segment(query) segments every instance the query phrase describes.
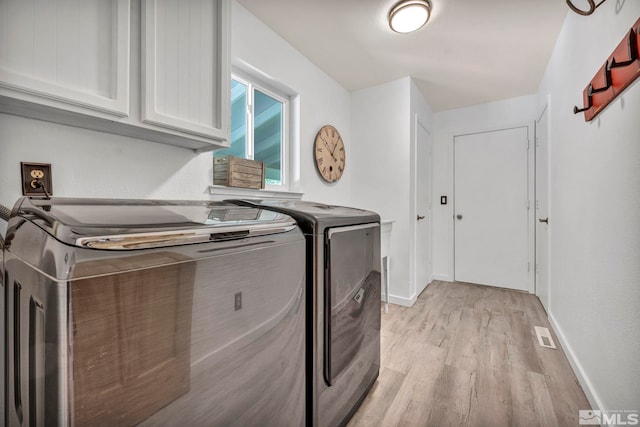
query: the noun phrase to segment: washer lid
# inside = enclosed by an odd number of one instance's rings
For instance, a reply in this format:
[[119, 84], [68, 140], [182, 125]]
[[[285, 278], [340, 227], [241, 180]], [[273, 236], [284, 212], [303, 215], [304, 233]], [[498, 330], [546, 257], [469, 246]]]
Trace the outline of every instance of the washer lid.
[[76, 199], [66, 198], [38, 199], [24, 198], [17, 203], [17, 216], [32, 222], [57, 239], [67, 244], [97, 249], [123, 250], [170, 246], [210, 241], [227, 240], [289, 231], [296, 226], [295, 221], [285, 214], [222, 202], [200, 201], [122, 200], [106, 199]]
[[379, 215], [370, 211], [348, 207], [332, 205], [308, 201], [277, 199], [247, 199], [245, 200], [228, 200], [231, 202], [246, 206], [252, 206], [258, 208], [271, 209], [291, 216], [297, 220], [299, 225], [305, 233], [316, 232], [321, 232], [323, 229], [336, 226], [371, 223], [380, 221]]

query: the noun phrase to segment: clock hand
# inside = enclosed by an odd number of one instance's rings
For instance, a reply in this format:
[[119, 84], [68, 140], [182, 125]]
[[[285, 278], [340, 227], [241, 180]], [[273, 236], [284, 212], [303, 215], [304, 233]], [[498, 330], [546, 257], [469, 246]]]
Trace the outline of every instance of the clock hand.
[[325, 141], [325, 145], [328, 150], [328, 151], [334, 160], [337, 160], [333, 154], [333, 153], [331, 149], [327, 143]]
[[335, 146], [333, 150], [332, 150], [329, 145], [326, 141], [321, 135], [320, 137], [324, 143], [327, 149], [329, 150], [330, 154], [335, 161], [337, 161], [337, 158], [334, 156]]
[[336, 142], [336, 144], [334, 146], [333, 151], [332, 149], [331, 154], [334, 158], [335, 159], [337, 160], [335, 156], [333, 156], [333, 154], [338, 146], [338, 142]]

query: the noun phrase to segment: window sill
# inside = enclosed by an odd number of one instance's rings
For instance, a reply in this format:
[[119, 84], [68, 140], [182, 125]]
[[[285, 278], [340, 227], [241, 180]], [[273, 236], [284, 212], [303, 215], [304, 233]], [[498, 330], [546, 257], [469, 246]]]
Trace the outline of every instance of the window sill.
[[285, 191], [277, 191], [261, 189], [251, 189], [235, 187], [230, 187], [218, 185], [211, 185], [209, 188], [209, 194], [213, 196], [217, 196], [222, 199], [243, 198], [266, 199], [278, 199], [301, 200], [304, 193], [291, 192]]

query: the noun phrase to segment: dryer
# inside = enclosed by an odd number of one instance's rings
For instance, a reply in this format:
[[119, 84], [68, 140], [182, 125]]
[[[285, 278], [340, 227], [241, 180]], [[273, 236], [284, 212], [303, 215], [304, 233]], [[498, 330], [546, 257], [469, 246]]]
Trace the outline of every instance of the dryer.
[[6, 426], [127, 426], [131, 425], [152, 426], [200, 425], [221, 426], [302, 426], [305, 422], [305, 239], [293, 219], [285, 214], [217, 202], [198, 202], [21, 198], [17, 203], [8, 225], [3, 254], [4, 259], [7, 345]]
[[307, 334], [307, 403], [308, 411], [307, 424], [313, 426], [332, 427], [345, 425], [358, 408], [377, 379], [380, 367], [381, 278], [380, 269], [380, 217], [375, 213], [364, 210], [304, 201], [266, 200], [234, 200], [233, 203], [284, 213], [294, 218], [305, 235], [307, 251]]
[[1, 205], [0, 206], [0, 334], [2, 335], [0, 338], [0, 384], [4, 384], [0, 389], [0, 421], [4, 422], [5, 418], [5, 392], [4, 388], [5, 380], [5, 334], [4, 315], [5, 311], [4, 296], [4, 233], [6, 222], [9, 218], [11, 213], [9, 209]]

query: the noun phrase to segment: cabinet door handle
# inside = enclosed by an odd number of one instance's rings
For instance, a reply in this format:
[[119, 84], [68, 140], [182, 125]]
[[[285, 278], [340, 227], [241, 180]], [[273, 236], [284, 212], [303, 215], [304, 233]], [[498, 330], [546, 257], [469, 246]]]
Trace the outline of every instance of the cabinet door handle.
[[425, 216], [417, 215], [416, 220], [417, 218], [417, 221], [424, 219], [425, 219]]
[[537, 220], [541, 223], [545, 223], [547, 224], [549, 223], [548, 218], [548, 217], [546, 218], [540, 218]]

